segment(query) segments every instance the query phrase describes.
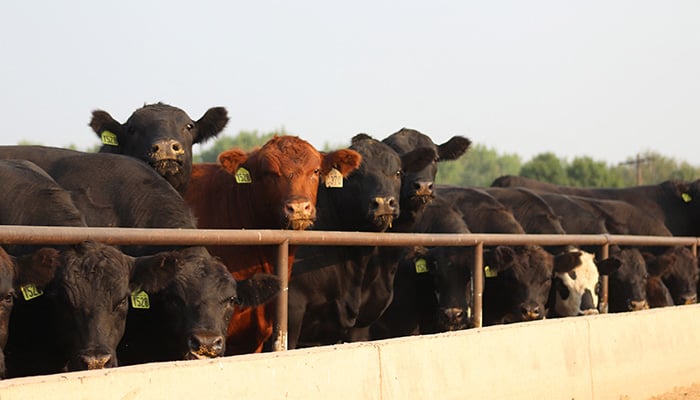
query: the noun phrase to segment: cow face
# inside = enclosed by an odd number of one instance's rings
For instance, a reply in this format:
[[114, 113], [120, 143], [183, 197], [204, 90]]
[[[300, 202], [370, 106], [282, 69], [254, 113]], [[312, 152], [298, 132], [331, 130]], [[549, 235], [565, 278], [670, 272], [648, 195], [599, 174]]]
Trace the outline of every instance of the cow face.
[[426, 263], [429, 267], [429, 273], [433, 275], [434, 286], [438, 304], [437, 315], [437, 323], [439, 331], [451, 331], [464, 329], [471, 326], [471, 292], [470, 288], [471, 270], [474, 258], [474, 250], [471, 246], [466, 248], [458, 247], [437, 247], [427, 251], [425, 255]]
[[429, 148], [434, 150], [435, 156], [433, 160], [422, 169], [404, 174], [401, 191], [401, 209], [417, 211], [434, 198], [434, 191], [433, 187], [438, 167], [438, 162], [457, 159], [466, 152], [471, 143], [469, 139], [459, 136], [455, 136], [441, 145], [437, 145], [427, 136], [416, 130], [404, 128], [382, 140], [399, 154], [403, 155], [420, 148]]
[[609, 276], [609, 312], [621, 312], [642, 310], [650, 308], [646, 299], [646, 283], [648, 275], [645, 261], [639, 250], [635, 248], [625, 248], [610, 257], [619, 260], [619, 264], [617, 268], [611, 270], [606, 266], [599, 266], [599, 273]]
[[275, 276], [262, 274], [237, 283], [223, 264], [200, 249], [193, 249], [162, 253], [139, 261], [151, 264], [175, 264], [177, 271], [174, 276], [164, 288], [153, 293], [148, 312], [153, 327], [157, 327], [159, 340], [164, 352], [156, 358], [169, 360], [210, 358], [224, 355], [227, 329], [233, 315], [235, 306], [253, 306], [263, 304], [279, 292], [279, 281]]
[[329, 178], [329, 174], [338, 174], [341, 180], [359, 166], [361, 157], [357, 152], [345, 149], [325, 154], [319, 153], [311, 144], [297, 137], [291, 136], [276, 136], [260, 148], [249, 153], [236, 149], [223, 152], [218, 156], [218, 161], [224, 169], [234, 176], [238, 184], [249, 186], [255, 198], [264, 198], [265, 202], [251, 200], [252, 213], [261, 218], [256, 218], [256, 227], [275, 229], [280, 228], [302, 230], [309, 228], [316, 219], [316, 206], [318, 186]]
[[554, 267], [553, 286], [551, 292], [553, 313], [558, 316], [573, 316], [598, 314], [597, 306], [600, 287], [598, 267], [593, 254], [585, 252], [575, 252], [579, 254], [575, 262], [565, 262]]
[[[516, 322], [543, 319], [546, 314], [546, 302], [550, 291], [554, 264], [554, 257], [539, 246], [499, 246], [484, 253], [484, 263], [490, 268], [485, 273], [487, 284], [485, 291], [489, 290], [489, 285], [499, 293], [490, 293], [490, 295], [502, 296], [499, 300], [505, 304], [506, 313], [502, 320], [504, 322]], [[492, 282], [497, 283], [488, 285]]]
[[13, 284], [15, 273], [15, 267], [13, 259], [0, 247], [0, 379], [5, 378], [5, 371], [4, 348], [7, 342], [10, 315], [13, 306], [15, 295], [15, 291]]
[[192, 147], [194, 143], [199, 143], [217, 135], [223, 130], [228, 121], [227, 110], [222, 107], [211, 108], [199, 120], [193, 121], [182, 109], [161, 103], [147, 105], [135, 111], [123, 125], [113, 119], [107, 112], [100, 110], [93, 111], [90, 125], [95, 133], [104, 141], [100, 152], [123, 154], [137, 158], [149, 164], [181, 193], [185, 193], [192, 168]]
[[698, 267], [698, 263], [697, 259], [687, 247], [671, 247], [658, 256], [647, 253], [643, 254], [649, 274], [661, 277], [665, 285], [668, 289], [673, 299], [673, 304], [680, 305], [697, 303]]
[[395, 219], [399, 217], [399, 199], [401, 187], [402, 175], [407, 172], [412, 172], [423, 168], [434, 159], [433, 150], [424, 148], [419, 149], [400, 156], [387, 145], [364, 134], [359, 134], [352, 138], [350, 149], [357, 151], [363, 158], [359, 168], [352, 172], [344, 181], [342, 190], [329, 189], [329, 193], [334, 199], [340, 214], [338, 215], [341, 225], [351, 227], [355, 230], [370, 231], [384, 231], [390, 227]]

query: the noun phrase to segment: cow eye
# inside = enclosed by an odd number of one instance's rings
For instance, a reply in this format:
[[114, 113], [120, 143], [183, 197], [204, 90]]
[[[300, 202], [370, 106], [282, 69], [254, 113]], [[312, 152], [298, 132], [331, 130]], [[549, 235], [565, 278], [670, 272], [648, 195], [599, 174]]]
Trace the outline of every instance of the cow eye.
[[126, 308], [126, 307], [128, 303], [128, 295], [126, 298], [125, 296], [122, 300], [115, 304], [113, 311], [118, 311], [122, 309]]
[[231, 296], [225, 300], [225, 302], [232, 306], [236, 305], [240, 305], [242, 303], [240, 299], [236, 296]]
[[319, 175], [320, 173], [320, 168], [315, 168], [317, 169], [314, 169], [313, 173], [316, 175]]
[[6, 303], [8, 305], [12, 305], [14, 301], [14, 295], [11, 291], [10, 293], [8, 293], [4, 296], [1, 298], [2, 303]]
[[189, 123], [186, 125], [186, 129], [188, 130], [192, 130], [194, 128], [194, 124], [193, 123]]

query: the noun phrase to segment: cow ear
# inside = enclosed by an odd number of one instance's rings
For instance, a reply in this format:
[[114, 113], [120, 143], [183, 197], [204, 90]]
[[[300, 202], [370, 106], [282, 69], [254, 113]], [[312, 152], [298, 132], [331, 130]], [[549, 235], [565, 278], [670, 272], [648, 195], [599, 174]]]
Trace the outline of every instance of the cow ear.
[[426, 147], [422, 147], [407, 153], [401, 156], [402, 170], [409, 172], [414, 172], [422, 170], [432, 162], [437, 159], [437, 154], [434, 149]]
[[16, 282], [18, 287], [30, 284], [33, 284], [41, 288], [45, 287], [54, 279], [56, 271], [61, 266], [61, 255], [57, 249], [48, 247], [42, 248], [31, 254], [23, 256], [17, 258], [17, 277]]
[[131, 289], [141, 289], [147, 292], [156, 293], [167, 287], [174, 279], [180, 267], [177, 257], [171, 252], [162, 252], [154, 255], [131, 258], [133, 264], [130, 282]]
[[193, 143], [201, 143], [220, 134], [225, 127], [229, 120], [226, 109], [223, 107], [213, 107], [206, 111], [206, 112], [200, 119], [196, 121], [196, 134], [193, 138]]
[[344, 178], [345, 177], [349, 176], [351, 172], [357, 169], [360, 165], [362, 157], [358, 152], [350, 149], [342, 149], [328, 153], [323, 156], [321, 171], [321, 176], [324, 177], [334, 168], [338, 170]]
[[582, 253], [579, 251], [569, 251], [558, 254], [554, 258], [554, 271], [560, 273], [565, 273], [570, 271], [581, 264], [581, 257]]
[[406, 257], [411, 259], [418, 258], [426, 257], [429, 253], [429, 249], [423, 246], [414, 246], [409, 248], [406, 254]]
[[[92, 112], [92, 117], [89, 125], [106, 146], [103, 147], [117, 147], [119, 143], [124, 137], [125, 129], [123, 125], [111, 117], [111, 115], [105, 111], [101, 110], [96, 110]], [[114, 141], [111, 141], [109, 134], [110, 133], [114, 135]], [[105, 132], [109, 132], [106, 135]]]
[[483, 260], [484, 266], [488, 266], [490, 270], [498, 272], [503, 271], [511, 267], [516, 257], [514, 249], [509, 246], [497, 246], [494, 248], [485, 250], [483, 254]]
[[245, 307], [255, 306], [264, 304], [270, 301], [280, 292], [281, 284], [279, 279], [275, 275], [259, 273], [248, 279], [237, 282], [237, 297], [240, 302], [240, 306]]
[[603, 260], [595, 261], [598, 268], [599, 273], [603, 275], [610, 275], [619, 269], [621, 265], [621, 261], [616, 257], [611, 257]]
[[437, 153], [440, 161], [449, 160], [454, 160], [462, 156], [468, 149], [471, 144], [470, 140], [464, 137], [460, 136], [454, 136], [446, 142], [436, 147], [438, 150]]
[[238, 168], [248, 159], [248, 155], [243, 150], [235, 148], [225, 151], [219, 154], [217, 158], [217, 162], [228, 172], [233, 175], [237, 172]]

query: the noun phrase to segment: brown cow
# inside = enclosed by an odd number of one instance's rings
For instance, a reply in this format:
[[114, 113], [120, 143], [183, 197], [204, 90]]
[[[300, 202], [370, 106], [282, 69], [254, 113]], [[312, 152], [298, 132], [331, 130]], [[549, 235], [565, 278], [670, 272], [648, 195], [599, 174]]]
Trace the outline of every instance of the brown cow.
[[[194, 165], [189, 188], [184, 197], [198, 220], [198, 228], [223, 229], [290, 229], [301, 230], [309, 228], [316, 218], [316, 204], [318, 185], [324, 182], [327, 186], [342, 185], [342, 180], [360, 165], [361, 155], [353, 150], [345, 149], [324, 154], [319, 152], [308, 142], [293, 136], [276, 136], [258, 149], [248, 153], [238, 149], [227, 150], [219, 155], [218, 164], [204, 163]], [[272, 336], [272, 317], [274, 313], [274, 304], [238, 310], [228, 327], [227, 354], [241, 354], [262, 351], [262, 345]], [[212, 246], [208, 249], [214, 255], [220, 257], [236, 279], [248, 278], [258, 272], [274, 272], [275, 246]], [[289, 262], [290, 272], [294, 257], [294, 247], [289, 248]]]

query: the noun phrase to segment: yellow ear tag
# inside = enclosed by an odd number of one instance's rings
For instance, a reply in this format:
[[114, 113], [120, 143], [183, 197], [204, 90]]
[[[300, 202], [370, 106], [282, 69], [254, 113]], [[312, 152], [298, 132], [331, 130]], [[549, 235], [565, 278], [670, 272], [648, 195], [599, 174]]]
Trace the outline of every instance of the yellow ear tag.
[[325, 177], [325, 186], [328, 188], [343, 188], [343, 177], [340, 171], [333, 167]]
[[101, 133], [101, 139], [103, 144], [113, 146], [118, 146], [119, 144], [118, 145], [117, 135], [109, 131], [106, 130]]
[[43, 295], [44, 294], [43, 290], [37, 287], [33, 284], [29, 284], [20, 287], [21, 293], [22, 291], [23, 298], [27, 301], [34, 299]]
[[138, 289], [132, 292], [130, 297], [131, 301], [132, 308], [137, 309], [150, 309], [150, 302], [148, 294], [144, 290]]
[[427, 264], [426, 260], [421, 258], [422, 259], [417, 259], [415, 262], [415, 270], [417, 274], [427, 273], [428, 271]]
[[498, 275], [497, 271], [493, 270], [492, 270], [488, 265], [484, 267], [485, 278], [486, 277], [488, 278], [497, 277]]
[[684, 202], [687, 203], [691, 202], [692, 201], [692, 197], [687, 193], [682, 193], [681, 196]]
[[235, 175], [235, 179], [237, 183], [242, 184], [247, 184], [252, 183], [252, 179], [250, 173], [247, 169], [241, 167], [236, 171]]

